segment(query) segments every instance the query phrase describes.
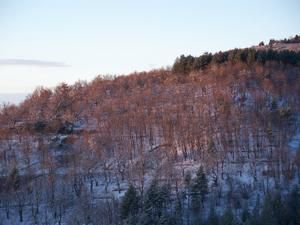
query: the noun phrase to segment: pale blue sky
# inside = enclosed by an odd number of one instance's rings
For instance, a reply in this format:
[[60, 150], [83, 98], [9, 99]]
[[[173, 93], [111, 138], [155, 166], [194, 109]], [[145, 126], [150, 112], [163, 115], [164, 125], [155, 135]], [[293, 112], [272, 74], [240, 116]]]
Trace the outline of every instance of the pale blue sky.
[[255, 45], [261, 40], [266, 41], [271, 38], [280, 39], [300, 33], [300, 0], [294, 0], [219, 0], [199, 1], [185, 0], [109, 0], [105, 1], [81, 0], [0, 0], [0, 93], [18, 93], [31, 92], [36, 86], [41, 85], [51, 87], [63, 81], [71, 83], [79, 79], [90, 80], [98, 74], [126, 74], [133, 71], [139, 71], [171, 65], [176, 57], [182, 54], [198, 55], [206, 51], [214, 52], [239, 47], [245, 47]]

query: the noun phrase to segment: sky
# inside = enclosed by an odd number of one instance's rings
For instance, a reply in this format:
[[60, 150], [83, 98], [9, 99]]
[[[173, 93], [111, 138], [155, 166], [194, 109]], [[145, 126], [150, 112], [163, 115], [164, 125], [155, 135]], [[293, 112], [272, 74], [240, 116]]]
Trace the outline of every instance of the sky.
[[185, 54], [199, 55], [207, 51], [211, 52], [252, 46], [262, 41], [268, 42], [271, 38], [280, 39], [287, 38], [300, 33], [300, 0], [294, 0], [208, 0], [105, 0], [0, 0], [0, 93], [3, 97], [18, 93], [30, 93], [38, 86], [53, 87], [62, 82], [73, 83], [78, 80], [91, 80], [99, 74], [109, 74], [113, 75], [126, 74], [135, 71], [143, 71], [172, 65], [176, 57]]

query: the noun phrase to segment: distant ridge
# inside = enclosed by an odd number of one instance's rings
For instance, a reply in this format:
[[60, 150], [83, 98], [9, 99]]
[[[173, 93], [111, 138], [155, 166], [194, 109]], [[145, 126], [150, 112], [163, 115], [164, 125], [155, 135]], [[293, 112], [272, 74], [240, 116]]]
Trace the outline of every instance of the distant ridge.
[[28, 94], [29, 93], [0, 93], [0, 104], [8, 103], [13, 104], [18, 104], [24, 100], [25, 100], [25, 99]]

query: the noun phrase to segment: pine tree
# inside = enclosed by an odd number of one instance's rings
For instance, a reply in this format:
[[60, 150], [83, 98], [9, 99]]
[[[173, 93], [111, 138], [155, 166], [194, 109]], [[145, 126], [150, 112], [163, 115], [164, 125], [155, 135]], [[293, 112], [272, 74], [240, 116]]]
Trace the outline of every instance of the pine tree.
[[242, 212], [241, 218], [244, 223], [249, 220], [250, 216], [249, 209], [248, 211], [248, 206], [246, 205], [244, 205]]
[[150, 216], [148, 217], [153, 217], [153, 216], [156, 212], [156, 207], [158, 203], [157, 201], [158, 195], [158, 189], [157, 182], [155, 181], [153, 181], [150, 186], [148, 190], [147, 191], [146, 195], [145, 204], [144, 203], [146, 214]]
[[18, 190], [20, 188], [20, 184], [21, 182], [18, 170], [15, 166], [10, 173], [8, 177], [7, 184], [8, 182], [8, 188], [14, 191]]
[[223, 215], [222, 214], [221, 220], [221, 224], [224, 225], [232, 225], [236, 224], [234, 215], [231, 209], [232, 208], [227, 208]]
[[133, 216], [138, 213], [139, 203], [139, 199], [137, 193], [137, 192], [133, 186], [131, 185], [130, 185], [122, 200], [120, 212], [121, 212], [121, 218], [124, 219], [128, 218], [129, 216]]
[[205, 197], [208, 193], [208, 181], [205, 174], [202, 165], [197, 172], [196, 177], [193, 184], [191, 192], [192, 192], [192, 203], [194, 208], [197, 209], [200, 203], [203, 205], [205, 198]]
[[185, 185], [186, 189], [190, 189], [189, 188], [191, 184], [192, 178], [190, 171], [187, 171], [187, 172], [184, 178]]
[[252, 211], [250, 218], [250, 224], [253, 225], [259, 225], [260, 215], [260, 199], [258, 194], [257, 196], [256, 203]]
[[[182, 224], [183, 214], [183, 205], [181, 201], [181, 197], [179, 200], [178, 198], [175, 202], [175, 209], [173, 215], [174, 213], [173, 217], [177, 222], [177, 224]], [[182, 193], [181, 195], [183, 195]]]
[[276, 222], [274, 223], [278, 224], [282, 224], [282, 222], [286, 220], [286, 210], [283, 206], [283, 204], [280, 193], [276, 193], [273, 198], [272, 201], [272, 205], [274, 218]]
[[298, 187], [295, 187], [287, 197], [286, 203], [287, 213], [287, 217], [291, 225], [300, 225], [300, 195], [299, 191], [300, 191]]
[[248, 65], [252, 65], [255, 61], [255, 50], [253, 49], [249, 49], [247, 56], [247, 63]]
[[264, 200], [263, 206], [262, 209], [260, 219], [260, 223], [266, 225], [276, 225], [276, 221], [273, 210], [272, 199], [270, 194], [267, 194]]
[[215, 211], [214, 207], [211, 207], [210, 210], [207, 223], [210, 225], [218, 225], [219, 223], [219, 218]]
[[150, 224], [159, 224], [158, 220], [159, 221], [162, 220], [160, 223], [162, 223], [162, 221], [164, 221], [163, 218], [167, 218], [171, 215], [167, 212], [167, 205], [170, 199], [170, 188], [166, 185], [161, 187], [156, 183], [158, 182], [154, 180], [150, 186], [146, 194], [145, 202], [144, 206], [145, 210], [145, 220], [149, 221]]
[[190, 208], [190, 197], [191, 191], [192, 177], [190, 171], [188, 171], [185, 176], [184, 179], [185, 187], [184, 198], [188, 199], [187, 200], [187, 206], [189, 210]]

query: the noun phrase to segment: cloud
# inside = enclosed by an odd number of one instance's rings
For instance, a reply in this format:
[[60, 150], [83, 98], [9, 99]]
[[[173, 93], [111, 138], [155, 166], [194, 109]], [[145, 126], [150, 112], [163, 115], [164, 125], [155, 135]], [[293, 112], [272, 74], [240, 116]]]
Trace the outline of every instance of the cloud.
[[15, 66], [30, 66], [47, 67], [67, 67], [69, 66], [61, 62], [49, 61], [38, 60], [30, 59], [0, 59], [0, 66], [6, 66], [10, 65]]

